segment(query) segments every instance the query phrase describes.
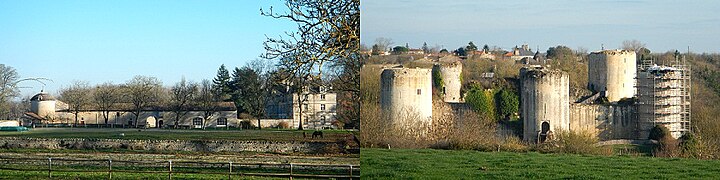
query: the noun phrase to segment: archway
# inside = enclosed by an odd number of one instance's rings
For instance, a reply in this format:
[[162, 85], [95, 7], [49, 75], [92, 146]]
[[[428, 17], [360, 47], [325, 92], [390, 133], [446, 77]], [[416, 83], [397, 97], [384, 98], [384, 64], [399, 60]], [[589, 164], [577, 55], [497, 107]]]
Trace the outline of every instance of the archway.
[[148, 118], [147, 116], [145, 123], [146, 123], [146, 127], [149, 128], [155, 128], [157, 124], [156, 123], [156, 118], [153, 116], [149, 116]]
[[541, 129], [539, 137], [539, 142], [542, 143], [546, 141], [548, 136], [548, 134], [550, 130], [550, 126], [549, 122], [545, 121], [541, 124]]

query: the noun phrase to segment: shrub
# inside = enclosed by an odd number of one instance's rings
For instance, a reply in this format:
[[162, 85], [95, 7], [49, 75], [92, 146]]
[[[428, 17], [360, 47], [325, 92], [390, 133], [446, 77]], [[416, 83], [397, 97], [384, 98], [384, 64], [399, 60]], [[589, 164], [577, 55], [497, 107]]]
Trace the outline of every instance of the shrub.
[[480, 116], [486, 117], [492, 120], [495, 120], [495, 105], [493, 97], [493, 90], [487, 91], [483, 90], [478, 87], [474, 87], [468, 91], [465, 100]]
[[555, 130], [555, 139], [547, 141], [536, 146], [536, 150], [543, 152], [561, 153], [578, 154], [608, 155], [612, 155], [612, 151], [611, 147], [600, 147], [596, 145], [598, 141], [597, 137], [593, 136], [592, 134], [581, 132]]
[[240, 122], [240, 127], [243, 129], [252, 129], [256, 128], [255, 124], [254, 124], [249, 120], [243, 120], [241, 121]]
[[706, 154], [705, 156], [706, 147], [702, 141], [701, 142], [701, 138], [693, 133], [685, 133], [680, 139], [679, 147], [683, 156], [685, 157], [698, 158], [702, 159], [704, 158], [708, 158]]
[[665, 137], [670, 134], [668, 128], [662, 125], [657, 125], [651, 129], [649, 135], [648, 139], [659, 141], [664, 137]]
[[290, 128], [290, 124], [286, 121], [281, 121], [283, 122], [279, 122], [277, 126], [279, 128], [285, 129], [289, 129]]
[[658, 144], [654, 147], [653, 151], [653, 155], [657, 157], [678, 157], [680, 154], [677, 140], [672, 137], [667, 127], [661, 125], [657, 125], [652, 128], [650, 132], [649, 139], [656, 140], [658, 141]]
[[497, 103], [496, 108], [497, 106], [497, 112], [499, 116], [499, 118], [503, 118], [508, 117], [518, 112], [519, 110], [519, 99], [515, 92], [505, 89], [501, 89], [495, 96], [495, 102]]

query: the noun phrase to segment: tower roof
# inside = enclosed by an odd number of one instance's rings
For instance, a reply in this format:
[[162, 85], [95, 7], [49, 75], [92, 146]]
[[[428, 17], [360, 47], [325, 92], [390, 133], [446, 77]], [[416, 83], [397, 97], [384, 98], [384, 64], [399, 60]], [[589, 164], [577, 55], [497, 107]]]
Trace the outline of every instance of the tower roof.
[[56, 99], [48, 93], [46, 92], [42, 92], [41, 90], [41, 92], [33, 96], [30, 100], [33, 101], [55, 101]]

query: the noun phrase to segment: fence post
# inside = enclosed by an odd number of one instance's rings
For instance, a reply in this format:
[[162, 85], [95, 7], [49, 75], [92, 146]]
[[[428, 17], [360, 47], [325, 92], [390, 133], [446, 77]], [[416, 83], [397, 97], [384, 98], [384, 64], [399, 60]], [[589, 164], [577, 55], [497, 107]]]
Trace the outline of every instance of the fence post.
[[233, 179], [231, 178], [232, 170], [232, 161], [230, 161], [229, 164], [229, 170], [228, 179]]
[[172, 179], [172, 160], [169, 160], [169, 167], [168, 178], [171, 179]]
[[111, 179], [112, 179], [112, 160], [110, 159], [108, 159], [108, 167], [109, 165], [108, 178]]
[[293, 165], [294, 164], [290, 163], [290, 178], [288, 179], [292, 180], [293, 178]]
[[350, 180], [352, 180], [353, 172], [353, 165], [349, 165], [350, 169], [349, 168], [350, 172]]
[[48, 174], [49, 178], [52, 178], [51, 172], [52, 166], [52, 159], [51, 157], [47, 159], [49, 160], [48, 167]]

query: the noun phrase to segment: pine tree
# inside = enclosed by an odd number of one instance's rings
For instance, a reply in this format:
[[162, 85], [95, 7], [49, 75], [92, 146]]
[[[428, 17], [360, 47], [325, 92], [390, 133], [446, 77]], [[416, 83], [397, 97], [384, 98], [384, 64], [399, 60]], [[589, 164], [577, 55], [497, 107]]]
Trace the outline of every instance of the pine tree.
[[423, 49], [424, 53], [428, 54], [426, 53], [430, 53], [430, 50], [426, 42], [424, 42], [422, 47], [422, 51]]
[[213, 87], [214, 91], [218, 92], [220, 96], [220, 97], [223, 101], [227, 101], [231, 99], [231, 95], [232, 91], [231, 86], [231, 78], [229, 74], [229, 72], [226, 68], [224, 64], [222, 64], [218, 70], [216, 77], [212, 80], [213, 84]]

